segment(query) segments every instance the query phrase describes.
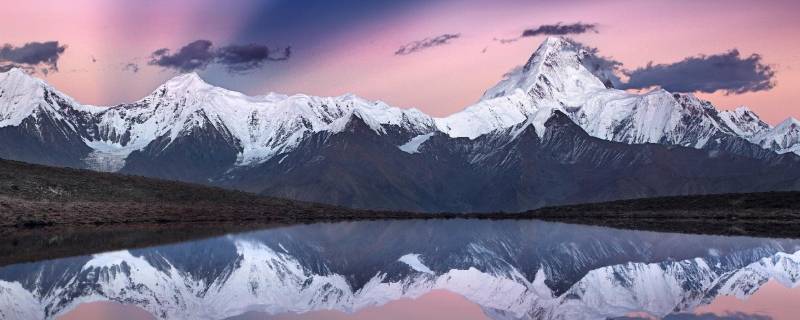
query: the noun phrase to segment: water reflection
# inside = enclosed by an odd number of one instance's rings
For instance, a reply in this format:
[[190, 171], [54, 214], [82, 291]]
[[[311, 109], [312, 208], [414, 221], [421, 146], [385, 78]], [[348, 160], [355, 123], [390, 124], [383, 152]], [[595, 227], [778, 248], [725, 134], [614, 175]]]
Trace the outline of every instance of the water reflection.
[[[495, 221], [453, 220], [445, 221], [387, 221], [305, 225], [233, 235], [194, 242], [0, 267], [0, 319], [29, 319], [54, 318], [82, 311], [92, 302], [109, 301], [141, 308], [157, 318], [172, 319], [351, 319], [427, 317], [441, 319], [605, 319], [609, 318], [638, 319], [669, 317], [676, 319], [716, 319], [729, 313], [757, 319], [761, 315], [796, 308], [788, 302], [754, 310], [741, 299], [782, 289], [791, 292], [800, 279], [800, 241], [654, 233], [531, 221]], [[471, 306], [474, 313], [455, 313]]]

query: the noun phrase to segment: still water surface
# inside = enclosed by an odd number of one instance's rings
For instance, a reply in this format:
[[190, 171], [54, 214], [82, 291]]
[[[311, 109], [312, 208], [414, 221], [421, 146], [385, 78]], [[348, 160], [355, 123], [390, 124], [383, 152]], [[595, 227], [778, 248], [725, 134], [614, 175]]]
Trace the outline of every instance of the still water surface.
[[175, 244], [0, 267], [0, 319], [447, 319], [797, 319], [800, 315], [800, 240], [690, 235], [622, 230], [536, 221], [427, 220], [423, 221], [379, 221], [291, 226]]

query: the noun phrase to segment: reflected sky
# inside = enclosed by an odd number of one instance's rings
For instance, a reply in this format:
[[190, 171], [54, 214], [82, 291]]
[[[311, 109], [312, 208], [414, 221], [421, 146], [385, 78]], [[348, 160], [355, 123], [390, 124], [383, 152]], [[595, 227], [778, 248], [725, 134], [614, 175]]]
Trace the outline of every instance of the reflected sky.
[[800, 279], [800, 241], [791, 240], [656, 233], [532, 221], [386, 221], [304, 225], [239, 234], [192, 242], [0, 267], [0, 319], [92, 319], [114, 314], [137, 319], [191, 319], [603, 319], [610, 318], [645, 319], [665, 317], [669, 319], [783, 319], [796, 313]]

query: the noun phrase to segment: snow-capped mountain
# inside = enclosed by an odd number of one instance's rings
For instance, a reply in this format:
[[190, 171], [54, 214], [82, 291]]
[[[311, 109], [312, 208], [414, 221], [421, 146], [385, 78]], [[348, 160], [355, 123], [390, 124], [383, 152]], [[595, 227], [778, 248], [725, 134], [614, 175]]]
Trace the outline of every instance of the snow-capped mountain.
[[659, 88], [643, 94], [635, 94], [607, 87], [608, 81], [603, 81], [603, 74], [591, 65], [593, 53], [569, 39], [550, 37], [540, 46], [524, 66], [514, 69], [499, 83], [487, 91], [478, 103], [450, 116], [437, 119], [440, 128], [452, 136], [474, 138], [483, 134], [531, 120], [538, 132], [544, 132], [544, 124], [554, 109], [563, 112], [592, 136], [607, 140], [631, 144], [656, 143], [701, 148], [709, 147], [709, 141], [726, 137], [748, 139], [770, 127], [745, 107], [731, 112], [717, 110], [711, 103], [701, 100], [690, 94], [673, 94]]
[[800, 121], [794, 118], [788, 118], [773, 128], [762, 131], [752, 137], [751, 141], [760, 145], [765, 148], [772, 150], [778, 153], [791, 153], [800, 154]]
[[267, 160], [277, 154], [291, 151], [305, 137], [315, 132], [335, 129], [336, 120], [350, 117], [355, 112], [370, 118], [380, 126], [394, 126], [406, 130], [408, 134], [427, 133], [433, 129], [433, 120], [416, 109], [404, 110], [391, 107], [381, 102], [368, 101], [352, 95], [328, 98], [313, 97], [303, 95], [287, 96], [275, 94], [253, 97], [207, 84], [195, 72], [173, 78], [157, 89], [152, 94], [136, 103], [109, 108], [99, 114], [98, 126], [100, 135], [88, 138], [98, 150], [108, 150], [114, 154], [128, 154], [133, 151], [145, 149], [150, 143], [159, 139], [167, 140], [166, 144], [205, 126], [209, 126], [222, 134], [237, 151], [236, 166], [249, 165]]
[[433, 118], [415, 109], [403, 109], [349, 95], [326, 97], [271, 94], [253, 97], [210, 85], [195, 74], [178, 75], [138, 102], [108, 107], [82, 105], [38, 79], [16, 69], [0, 75], [0, 157], [44, 164], [85, 168], [210, 184], [277, 196], [365, 208], [437, 211], [522, 210], [548, 205], [646, 196], [797, 189], [800, 177], [795, 126], [789, 124], [771, 128], [746, 109], [721, 112], [693, 95], [673, 94], [660, 89], [639, 95], [612, 88], [604, 72], [592, 65], [594, 54], [579, 44], [564, 38], [548, 38], [523, 66], [512, 71], [474, 105], [448, 117]]
[[734, 110], [724, 111], [720, 112], [720, 117], [726, 124], [730, 128], [739, 136], [743, 138], [750, 139], [766, 131], [771, 129], [771, 126], [760, 119], [756, 114], [746, 107], [739, 107]]
[[[0, 268], [0, 319], [52, 318], [65, 314], [83, 302], [112, 301], [139, 306], [161, 319], [223, 319], [248, 312], [275, 314], [336, 310], [349, 313], [403, 298], [416, 298], [434, 290], [446, 290], [460, 295], [477, 304], [493, 319], [606, 319], [641, 311], [661, 317], [673, 312], [689, 311], [720, 296], [748, 297], [769, 279], [794, 289], [800, 282], [800, 254], [797, 241], [664, 234], [537, 222], [470, 222], [470, 229], [456, 229], [463, 221], [431, 222], [369, 222], [300, 226], [139, 250], [129, 250]], [[394, 239], [375, 248], [362, 245], [364, 238]], [[408, 236], [407, 227], [415, 227], [422, 232]]]
[[[86, 145], [93, 150], [87, 160], [89, 167], [119, 171], [130, 153], [145, 150], [155, 142], [164, 148], [180, 137], [189, 135], [200, 127], [217, 131], [228, 144], [236, 150], [236, 166], [245, 166], [267, 160], [279, 153], [291, 151], [303, 138], [315, 132], [336, 130], [336, 119], [343, 123], [356, 112], [376, 124], [376, 130], [383, 126], [402, 132], [401, 137], [430, 133], [435, 127], [433, 119], [418, 110], [394, 108], [382, 102], [370, 101], [351, 95], [325, 98], [301, 95], [289, 96], [275, 94], [253, 97], [207, 84], [195, 73], [180, 75], [168, 81], [146, 97], [134, 103], [108, 107], [83, 106], [38, 79], [32, 78], [19, 69], [13, 69], [0, 77], [0, 85], [3, 89], [0, 113], [0, 127], [18, 126], [27, 118], [39, 118], [41, 113], [46, 113], [57, 120], [68, 121], [70, 129], [80, 134]], [[80, 119], [74, 119], [64, 113], [76, 113]], [[53, 95], [59, 100], [50, 100]]]
[[87, 108], [77, 103], [72, 99], [56, 90], [41, 80], [33, 78], [17, 68], [0, 74], [0, 157], [43, 164], [79, 167], [83, 165], [81, 158], [92, 150], [83, 143], [78, 122], [84, 121]]

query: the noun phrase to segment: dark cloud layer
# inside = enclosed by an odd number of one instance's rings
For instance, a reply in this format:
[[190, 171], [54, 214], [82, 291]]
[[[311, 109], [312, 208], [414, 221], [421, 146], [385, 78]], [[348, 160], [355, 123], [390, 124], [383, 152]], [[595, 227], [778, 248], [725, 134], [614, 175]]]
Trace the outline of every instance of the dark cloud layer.
[[738, 94], [772, 89], [775, 85], [775, 72], [770, 66], [763, 63], [761, 55], [755, 54], [744, 57], [740, 55], [739, 51], [734, 49], [725, 53], [713, 55], [702, 55], [688, 58], [672, 64], [649, 64], [645, 67], [625, 72], [630, 79], [623, 85], [623, 89], [638, 89], [659, 86], [669, 91], [678, 92], [699, 92], [710, 93], [718, 91], [723, 91], [729, 94]]
[[45, 42], [30, 42], [18, 47], [16, 47], [10, 44], [6, 44], [0, 47], [0, 70], [6, 69], [7, 70], [16, 67], [22, 68], [28, 70], [38, 70], [46, 74], [52, 71], [58, 71], [58, 60], [65, 51], [67, 47], [61, 44], [57, 41], [49, 41]]
[[462, 34], [445, 34], [430, 38], [427, 38], [409, 43], [401, 47], [395, 51], [395, 55], [406, 55], [418, 52], [422, 50], [437, 46], [448, 44], [451, 40], [459, 38]]
[[542, 35], [564, 35], [581, 34], [589, 32], [597, 32], [597, 24], [588, 24], [579, 22], [570, 24], [563, 24], [559, 22], [559, 23], [548, 25], [541, 25], [535, 28], [524, 30], [521, 37], [530, 37]]
[[148, 64], [185, 72], [205, 69], [211, 64], [217, 64], [223, 66], [230, 72], [246, 72], [263, 67], [264, 63], [271, 61], [285, 61], [291, 57], [291, 46], [284, 49], [274, 50], [264, 45], [254, 44], [225, 46], [220, 48], [215, 48], [212, 42], [207, 40], [196, 40], [179, 49], [177, 52], [173, 53], [167, 48], [158, 49], [152, 53]]
[[164, 48], [154, 51], [148, 64], [176, 70], [183, 72], [193, 71], [195, 70], [204, 69], [215, 59], [215, 55], [212, 51], [213, 42], [206, 40], [196, 40], [179, 49], [175, 54], [171, 53], [170, 49]]
[[247, 45], [232, 45], [221, 48], [217, 51], [216, 62], [225, 66], [231, 72], [243, 72], [254, 69], [261, 68], [265, 62], [274, 61], [283, 61], [288, 60], [291, 56], [291, 47], [287, 47], [277, 54], [267, 46], [252, 44]]

